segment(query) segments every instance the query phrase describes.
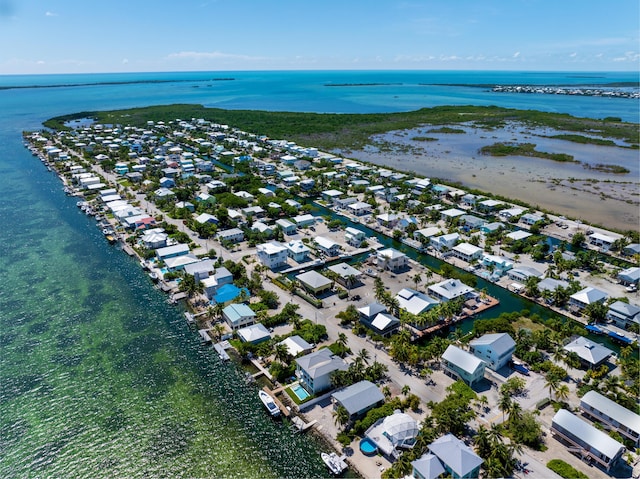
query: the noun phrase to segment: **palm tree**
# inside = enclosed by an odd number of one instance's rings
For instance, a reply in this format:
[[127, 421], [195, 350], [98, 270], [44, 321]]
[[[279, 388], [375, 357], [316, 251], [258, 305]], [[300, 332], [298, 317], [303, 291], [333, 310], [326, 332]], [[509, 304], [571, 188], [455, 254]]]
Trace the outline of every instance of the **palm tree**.
[[480, 425], [473, 440], [476, 448], [476, 451], [480, 457], [487, 457], [491, 450], [491, 445], [488, 431], [484, 425]]
[[356, 276], [352, 274], [349, 274], [345, 279], [345, 286], [346, 286], [349, 293], [350, 293], [350, 289], [352, 288], [356, 281]]
[[216, 323], [213, 327], [211, 331], [217, 343], [217, 341], [219, 341], [222, 336], [223, 332], [224, 334], [225, 329], [223, 325], [219, 323]]
[[342, 346], [343, 350], [342, 358], [346, 354], [348, 347], [347, 348], [348, 339], [346, 334], [341, 332], [338, 336], [337, 343]]
[[552, 393], [557, 391], [559, 386], [560, 386], [561, 381], [559, 378], [552, 374], [547, 374], [545, 378], [545, 387], [549, 387], [549, 399], [551, 399]]
[[516, 420], [521, 418], [522, 416], [522, 409], [521, 405], [517, 402], [516, 401], [512, 401], [510, 407], [508, 411], [509, 415], [509, 420], [511, 421], [512, 419]]
[[412, 278], [413, 281], [416, 289], [417, 289], [419, 283], [421, 283], [423, 279], [419, 273], [416, 273]]
[[363, 348], [358, 353], [358, 358], [359, 358], [366, 364], [368, 364], [368, 360], [370, 359], [370, 352]]
[[566, 401], [569, 396], [570, 392], [569, 388], [567, 384], [561, 384], [556, 388], [555, 393], [556, 398], [560, 401]]
[[498, 403], [498, 408], [502, 411], [503, 417], [503, 423], [505, 420], [505, 413], [506, 413], [511, 410], [512, 405], [512, 401], [509, 395], [503, 394], [502, 394]]
[[384, 284], [381, 278], [379, 276], [375, 278], [374, 283], [374, 295], [377, 300], [382, 303], [384, 297], [386, 292]]
[[350, 416], [348, 412], [344, 406], [340, 405], [333, 411], [332, 415], [334, 419], [335, 426], [341, 427], [345, 425], [349, 422]]
[[382, 389], [382, 392], [386, 400], [388, 400], [391, 396], [392, 395], [391, 391], [389, 387], [385, 385]]
[[411, 390], [411, 389], [409, 385], [404, 385], [401, 391], [404, 396], [407, 397]]
[[287, 363], [289, 355], [289, 353], [288, 348], [284, 345], [285, 344], [279, 343], [275, 346], [274, 351], [275, 359], [280, 361], [283, 363]]

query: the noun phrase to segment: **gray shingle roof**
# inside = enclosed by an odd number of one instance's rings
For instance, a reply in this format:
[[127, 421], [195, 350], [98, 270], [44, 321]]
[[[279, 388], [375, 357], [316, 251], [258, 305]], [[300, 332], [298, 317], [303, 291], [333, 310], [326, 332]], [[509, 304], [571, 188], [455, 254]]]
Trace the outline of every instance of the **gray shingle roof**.
[[603, 361], [613, 353], [613, 351], [600, 344], [595, 343], [584, 337], [578, 337], [578, 338], [564, 346], [564, 349], [569, 352], [575, 352], [580, 358], [589, 363], [594, 365]]

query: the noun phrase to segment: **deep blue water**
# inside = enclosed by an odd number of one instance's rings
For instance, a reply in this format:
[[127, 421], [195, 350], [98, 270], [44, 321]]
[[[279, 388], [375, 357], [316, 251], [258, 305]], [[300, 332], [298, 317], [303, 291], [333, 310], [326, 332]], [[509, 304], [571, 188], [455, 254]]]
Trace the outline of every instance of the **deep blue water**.
[[[41, 128], [41, 121], [59, 114], [181, 102], [228, 108], [331, 112], [392, 112], [449, 104], [499, 105], [507, 107], [555, 111], [596, 118], [615, 116], [638, 122], [638, 101], [620, 99], [491, 93], [485, 88], [441, 84], [575, 84], [638, 81], [637, 73], [409, 72], [216, 72], [144, 74], [0, 76], [0, 87], [38, 85], [42, 88], [0, 89], [0, 242], [3, 246], [0, 266], [0, 477], [319, 477], [325, 473], [314, 443], [269, 420], [256, 396], [233, 367], [221, 366], [186, 326], [179, 310], [169, 305], [132, 260], [108, 245], [91, 220], [79, 213], [74, 200], [63, 195], [59, 181], [22, 147], [21, 130]], [[328, 87], [329, 83], [378, 83], [383, 85]], [[46, 85], [80, 85], [51, 88]], [[105, 84], [140, 81], [149, 83]]]

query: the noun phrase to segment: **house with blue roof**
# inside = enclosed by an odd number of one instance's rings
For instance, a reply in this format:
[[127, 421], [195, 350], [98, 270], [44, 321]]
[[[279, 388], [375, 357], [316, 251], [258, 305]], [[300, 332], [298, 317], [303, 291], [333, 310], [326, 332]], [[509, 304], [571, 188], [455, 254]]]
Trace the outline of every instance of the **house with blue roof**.
[[234, 331], [246, 326], [253, 324], [256, 316], [254, 311], [246, 305], [242, 303], [237, 304], [231, 304], [223, 309], [223, 318], [231, 328]]

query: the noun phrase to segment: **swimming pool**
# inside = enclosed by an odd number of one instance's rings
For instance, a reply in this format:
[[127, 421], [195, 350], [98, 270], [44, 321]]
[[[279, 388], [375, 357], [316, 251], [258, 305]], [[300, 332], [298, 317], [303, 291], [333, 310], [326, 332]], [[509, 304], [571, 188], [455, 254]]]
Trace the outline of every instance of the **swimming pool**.
[[302, 401], [303, 401], [309, 397], [310, 397], [310, 395], [303, 387], [298, 384], [294, 385], [296, 386], [291, 387], [291, 389], [301, 402]]
[[377, 447], [374, 442], [369, 439], [370, 438], [364, 437], [360, 442], [360, 449], [365, 455], [369, 456], [373, 455], [377, 453]]

